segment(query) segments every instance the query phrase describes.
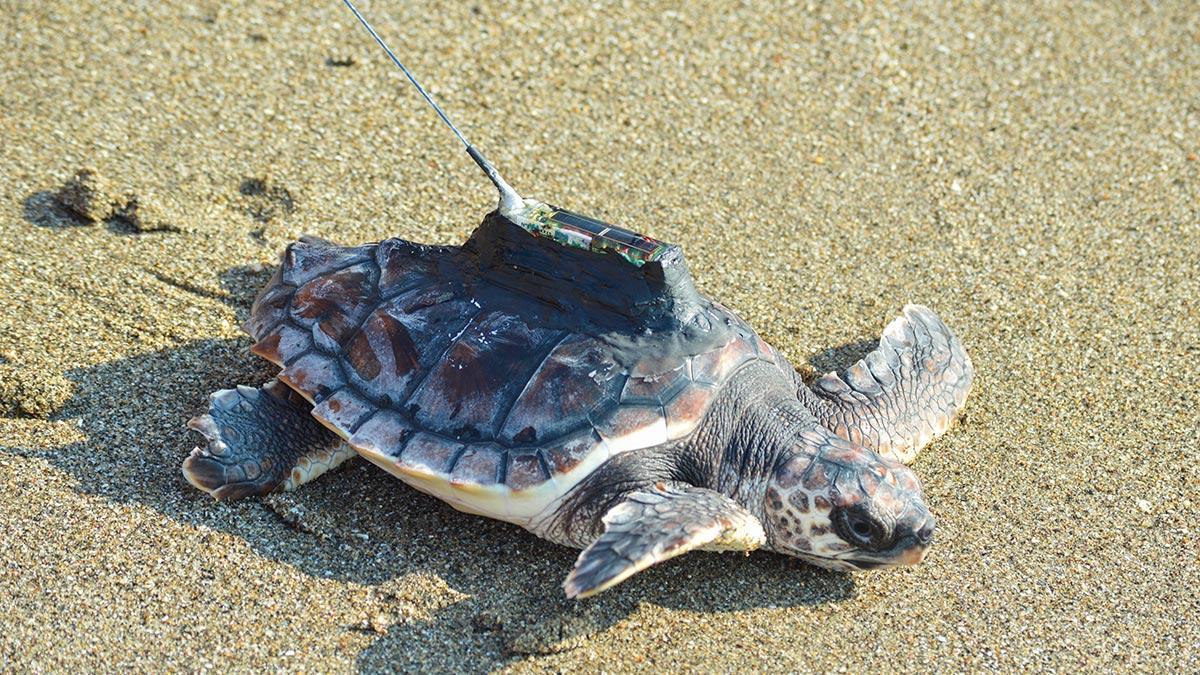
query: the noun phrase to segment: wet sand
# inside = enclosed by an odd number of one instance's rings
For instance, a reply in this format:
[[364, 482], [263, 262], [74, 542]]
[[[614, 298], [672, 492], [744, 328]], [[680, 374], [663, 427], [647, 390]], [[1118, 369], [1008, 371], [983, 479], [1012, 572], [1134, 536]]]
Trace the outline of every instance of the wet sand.
[[[488, 671], [1037, 669], [1187, 671], [1200, 669], [1200, 461], [1200, 262], [1200, 16], [1192, 3], [999, 6], [884, 3], [770, 7], [653, 3], [595, 5], [371, 2], [366, 8], [464, 130], [522, 191], [683, 245], [699, 286], [742, 314], [796, 363], [822, 373], [855, 359], [906, 301], [930, 305], [961, 335], [979, 373], [964, 419], [914, 463], [941, 526], [931, 556], [917, 568], [847, 575], [817, 570], [777, 555], [687, 554], [588, 602], [565, 601], [559, 587], [576, 554], [508, 525], [460, 514], [358, 461], [295, 493], [223, 506], [185, 484], [177, 467], [198, 439], [182, 426], [214, 389], [271, 375], [236, 328], [283, 245], [303, 233], [351, 243], [394, 237], [457, 244], [495, 203], [490, 186], [338, 3], [122, 3], [6, 1], [0, 22], [0, 544], [0, 670], [401, 670]], [[92, 191], [63, 188], [80, 169], [93, 170]]]

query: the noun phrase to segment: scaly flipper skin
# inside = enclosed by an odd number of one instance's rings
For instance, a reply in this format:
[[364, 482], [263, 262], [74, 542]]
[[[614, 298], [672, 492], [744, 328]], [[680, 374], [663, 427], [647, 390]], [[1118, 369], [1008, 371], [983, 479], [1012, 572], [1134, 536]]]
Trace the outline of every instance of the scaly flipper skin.
[[585, 598], [612, 587], [637, 572], [659, 562], [694, 549], [750, 551], [760, 547], [766, 540], [762, 524], [751, 513], [728, 498], [712, 490], [682, 485], [666, 485], [661, 483], [647, 489], [631, 493], [603, 517], [605, 532], [580, 555], [573, 570], [563, 586], [569, 598]]
[[964, 403], [971, 387], [974, 372], [972, 364], [959, 340], [934, 312], [920, 305], [909, 305], [885, 329], [877, 348], [839, 375], [828, 373], [817, 380], [810, 390], [816, 397], [801, 395], [821, 424], [846, 439], [907, 464], [931, 441], [945, 432]]
[[263, 495], [279, 487], [290, 490], [322, 474], [356, 453], [339, 438], [320, 425], [311, 415], [311, 406], [296, 393], [276, 380], [272, 380], [260, 389], [243, 386], [214, 392], [210, 397], [209, 412], [189, 420], [188, 426], [208, 438], [208, 446], [195, 448], [182, 466], [183, 473], [190, 483], [221, 501], [230, 501], [253, 495]]

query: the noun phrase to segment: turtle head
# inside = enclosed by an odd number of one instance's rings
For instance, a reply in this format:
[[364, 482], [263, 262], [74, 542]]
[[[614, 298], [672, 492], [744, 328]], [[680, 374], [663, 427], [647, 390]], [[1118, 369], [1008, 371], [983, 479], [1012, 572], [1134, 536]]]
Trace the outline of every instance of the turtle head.
[[770, 548], [827, 568], [846, 570], [857, 570], [919, 563], [923, 558], [933, 538], [934, 520], [924, 502], [919, 482], [913, 472], [904, 465], [831, 435], [819, 438], [803, 438], [776, 467], [766, 491], [765, 510]]

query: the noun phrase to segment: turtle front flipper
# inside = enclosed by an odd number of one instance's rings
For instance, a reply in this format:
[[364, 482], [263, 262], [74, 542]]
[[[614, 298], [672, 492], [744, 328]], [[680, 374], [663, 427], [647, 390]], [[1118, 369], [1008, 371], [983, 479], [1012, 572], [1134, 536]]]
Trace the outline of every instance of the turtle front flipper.
[[259, 389], [245, 386], [214, 392], [210, 397], [209, 412], [189, 420], [188, 427], [203, 434], [208, 440], [207, 446], [195, 448], [183, 464], [182, 470], [189, 483], [222, 501], [229, 501], [253, 495], [263, 495], [279, 487], [290, 490], [326, 472], [355, 454], [352, 448], [311, 417], [311, 405], [296, 393], [276, 380], [272, 380]]
[[566, 596], [573, 598], [585, 598], [614, 586], [640, 570], [693, 549], [751, 551], [765, 543], [764, 529], [756, 517], [730, 499], [712, 490], [687, 486], [668, 486], [661, 483], [647, 489], [629, 494], [603, 517], [605, 532], [582, 552], [564, 585]]
[[918, 305], [909, 305], [885, 329], [877, 348], [839, 375], [829, 373], [819, 378], [811, 387], [812, 397], [801, 391], [801, 396], [824, 426], [846, 439], [904, 463], [910, 463], [922, 448], [945, 431], [964, 404], [973, 380], [973, 366], [960, 341], [933, 311]]

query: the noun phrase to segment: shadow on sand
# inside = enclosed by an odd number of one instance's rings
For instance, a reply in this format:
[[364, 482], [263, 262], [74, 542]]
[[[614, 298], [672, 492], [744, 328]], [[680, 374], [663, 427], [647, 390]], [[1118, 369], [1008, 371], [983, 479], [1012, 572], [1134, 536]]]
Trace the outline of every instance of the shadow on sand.
[[[208, 339], [65, 373], [76, 385], [75, 394], [54, 419], [78, 421], [85, 441], [51, 449], [0, 447], [0, 452], [41, 458], [76, 478], [79, 491], [117, 502], [141, 503], [181, 522], [225, 532], [244, 539], [259, 554], [313, 576], [376, 587], [411, 574], [433, 575], [466, 598], [440, 610], [429, 620], [395, 624], [359, 656], [359, 666], [369, 670], [418, 667], [405, 659], [440, 652], [457, 664], [474, 663], [480, 671], [493, 669], [525, 654], [551, 653], [575, 647], [626, 617], [644, 602], [701, 613], [832, 603], [852, 597], [855, 588], [851, 576], [816, 569], [785, 557], [762, 552], [747, 557], [696, 552], [659, 566], [592, 600], [566, 601], [560, 586], [578, 553], [541, 540], [515, 526], [459, 513], [437, 500], [411, 489], [364, 461], [355, 460], [299, 491], [224, 506], [185, 483], [178, 466], [200, 437], [184, 429], [184, 421], [203, 410], [208, 392], [237, 383], [258, 384], [273, 375], [273, 366], [247, 352], [248, 340]], [[222, 275], [228, 302], [244, 320], [251, 300], [268, 273], [237, 267]]]
[[[92, 221], [66, 208], [62, 204], [58, 193], [50, 191], [38, 191], [29, 195], [23, 202], [23, 216], [26, 221], [36, 226], [54, 230], [61, 230], [79, 227], [87, 227], [95, 225]], [[114, 215], [103, 217], [103, 224], [110, 233], [121, 235], [137, 234], [139, 230], [126, 218]]]
[[[839, 346], [828, 348], [814, 354], [808, 361], [812, 369], [811, 378], [816, 378], [828, 372], [841, 373], [843, 369], [855, 363], [879, 346], [879, 338], [871, 338], [858, 341]], [[806, 376], [806, 382], [810, 376]]]

